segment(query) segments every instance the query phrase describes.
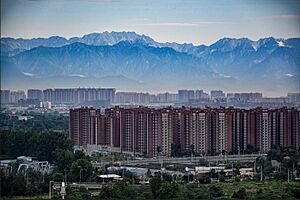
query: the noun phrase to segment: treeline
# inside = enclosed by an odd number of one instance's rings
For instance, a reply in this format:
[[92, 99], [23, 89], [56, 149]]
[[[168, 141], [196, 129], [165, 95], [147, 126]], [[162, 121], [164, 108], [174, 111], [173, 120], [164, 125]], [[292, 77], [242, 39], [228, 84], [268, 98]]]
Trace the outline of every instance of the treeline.
[[19, 156], [30, 156], [42, 161], [48, 161], [52, 164], [60, 151], [72, 150], [72, 144], [68, 137], [65, 133], [54, 132], [40, 133], [25, 132], [21, 131], [17, 132], [12, 132], [8, 130], [0, 130], [0, 159], [9, 158], [15, 158]]
[[[82, 189], [80, 194], [77, 190], [78, 199], [276, 199], [280, 198], [293, 199], [300, 199], [300, 184], [295, 182], [291, 183], [278, 181], [272, 181], [261, 183], [254, 181], [241, 181], [238, 179], [232, 182], [225, 182], [211, 183], [210, 179], [205, 181], [201, 178], [190, 183], [185, 182], [175, 182], [170, 175], [157, 173], [157, 174], [150, 178], [150, 185], [131, 185], [129, 182], [123, 181], [113, 184], [103, 186], [98, 197], [88, 197]], [[74, 199], [71, 192], [67, 198]]]
[[[73, 153], [71, 141], [69, 140], [67, 135], [64, 133], [53, 132], [41, 133], [23, 132], [21, 129], [17, 132], [12, 132], [9, 130], [0, 130], [0, 159], [15, 159], [19, 156], [29, 156], [41, 161], [48, 161], [53, 164], [58, 162], [59, 155], [63, 152], [68, 151]], [[9, 170], [1, 169], [0, 173], [1, 185], [1, 196], [30, 195], [45, 194], [48, 190], [49, 181], [53, 179], [53, 173], [47, 174], [43, 174], [40, 172], [29, 169], [26, 171], [27, 175], [19, 174], [17, 170], [20, 163], [18, 160], [15, 164], [14, 162]]]
[[66, 133], [68, 132], [69, 124], [69, 117], [64, 115], [58, 114], [38, 114], [34, 113], [22, 114], [25, 116], [30, 116], [29, 119], [27, 120], [19, 120], [17, 116], [12, 116], [2, 113], [0, 115], [0, 129], [3, 130], [8, 130], [14, 132], [22, 131], [23, 132], [36, 132], [40, 133], [52, 131], [55, 132], [62, 132]]
[[74, 153], [71, 142], [65, 133], [54, 132], [36, 133], [18, 131], [20, 132], [13, 132], [6, 130], [0, 130], [0, 155], [1, 159], [15, 159], [19, 156], [29, 156], [41, 161], [48, 161], [53, 165], [53, 169], [50, 174], [45, 174], [29, 169], [26, 171], [27, 175], [19, 174], [17, 170], [20, 162], [18, 161], [12, 165], [8, 172], [2, 168], [0, 171], [1, 187], [0, 196], [31, 195], [43, 194], [48, 192], [49, 181], [56, 181], [60, 182], [66, 180], [69, 182], [90, 181], [95, 181], [96, 177], [89, 156], [87, 156], [81, 151], [77, 151]]

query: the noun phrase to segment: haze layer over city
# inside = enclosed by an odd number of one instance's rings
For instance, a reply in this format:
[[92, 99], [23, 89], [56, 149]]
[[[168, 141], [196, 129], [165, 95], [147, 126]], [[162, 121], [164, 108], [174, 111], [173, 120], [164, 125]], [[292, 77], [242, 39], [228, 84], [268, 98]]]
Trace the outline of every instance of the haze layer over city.
[[43, 89], [52, 88], [89, 87], [112, 87], [120, 91], [159, 93], [166, 92], [175, 92], [182, 89], [222, 90], [226, 92], [262, 92], [265, 96], [274, 97], [285, 96], [289, 93], [299, 92], [300, 57], [299, 59], [299, 6], [297, 1], [232, 1], [215, 3], [207, 1], [191, 1], [186, 4], [181, 1], [155, 1], [151, 3], [132, 1], [81, 1], [75, 1], [70, 4], [66, 1], [2, 1], [1, 14], [1, 81], [2, 89], [23, 89], [36, 88]]
[[1, 39], [0, 170], [0, 199], [58, 199], [75, 200], [127, 199], [300, 199], [300, 0], [67, 0], [1, 0]]

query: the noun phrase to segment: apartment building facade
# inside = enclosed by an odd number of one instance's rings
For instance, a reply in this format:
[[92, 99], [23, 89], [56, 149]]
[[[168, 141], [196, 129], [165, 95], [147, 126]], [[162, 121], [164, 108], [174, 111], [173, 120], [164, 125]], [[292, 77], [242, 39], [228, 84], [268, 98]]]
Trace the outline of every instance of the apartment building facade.
[[170, 156], [175, 155], [177, 150], [182, 153], [211, 154], [231, 153], [236, 154], [243, 153], [250, 145], [262, 153], [266, 153], [271, 150], [272, 146], [292, 147], [299, 148], [300, 144], [300, 135], [299, 131], [300, 125], [300, 113], [295, 109], [291, 108], [271, 109], [273, 110], [259, 108], [251, 109], [240, 109], [231, 107], [227, 108], [189, 108], [185, 107], [177, 108], [168, 107], [157, 109], [145, 107], [128, 108], [116, 107], [105, 109], [103, 113], [98, 109], [84, 107], [70, 110], [70, 136], [75, 146], [85, 147], [88, 145], [101, 145], [118, 148], [123, 152], [142, 155], [150, 157], [165, 156]]

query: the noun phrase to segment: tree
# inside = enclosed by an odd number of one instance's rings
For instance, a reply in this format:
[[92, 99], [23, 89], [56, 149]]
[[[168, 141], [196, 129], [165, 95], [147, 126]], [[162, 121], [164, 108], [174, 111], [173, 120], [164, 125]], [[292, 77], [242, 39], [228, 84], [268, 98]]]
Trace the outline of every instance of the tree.
[[239, 189], [236, 193], [235, 191], [234, 194], [233, 193], [232, 198], [243, 199], [247, 198], [246, 197], [246, 189], [244, 188]]
[[103, 186], [99, 195], [99, 199], [133, 199], [137, 197], [137, 194], [133, 189], [132, 187], [131, 189], [125, 181], [121, 181], [111, 185], [103, 185]]
[[58, 182], [62, 182], [64, 179], [64, 175], [61, 173], [53, 173], [52, 176], [52, 180]]
[[74, 160], [85, 159], [89, 159], [89, 157], [85, 155], [84, 151], [80, 150], [76, 150], [78, 151], [75, 151], [74, 156]]
[[274, 175], [273, 176], [274, 180], [287, 180], [287, 173], [285, 172], [276, 172], [272, 174]]
[[179, 185], [175, 182], [163, 182], [160, 187], [159, 190], [159, 198], [162, 199], [167, 199], [176, 198], [178, 196], [179, 190]]
[[209, 162], [205, 159], [202, 158], [198, 160], [200, 161], [198, 162], [200, 166], [208, 166]]
[[193, 143], [191, 146], [190, 144], [190, 153], [191, 155], [195, 155], [195, 147]]
[[174, 143], [176, 144], [171, 144], [171, 156], [173, 157], [177, 157], [182, 156], [181, 147], [180, 143]]
[[113, 190], [112, 186], [108, 185], [103, 185], [103, 187], [102, 187], [99, 195], [99, 199], [108, 199], [113, 198], [114, 191]]
[[5, 156], [15, 158], [19, 156], [28, 156], [35, 157], [39, 160], [49, 161], [51, 164], [55, 160], [59, 151], [66, 150], [72, 150], [72, 145], [66, 134], [62, 133], [52, 132], [39, 133], [25, 132], [23, 130], [19, 130], [16, 132], [12, 132], [0, 130], [1, 142], [1, 148], [2, 153], [1, 156]]
[[264, 165], [266, 161], [264, 157], [262, 156], [260, 156], [256, 158], [256, 162], [259, 167], [260, 173], [260, 179], [262, 182], [263, 178], [263, 171]]
[[258, 151], [258, 149], [252, 145], [250, 144], [248, 144], [245, 151], [243, 151], [247, 154], [257, 153]]
[[12, 173], [7, 175], [2, 171], [0, 173], [0, 180], [1, 182], [0, 187], [1, 185], [0, 193], [1, 191], [0, 196], [7, 196], [22, 195], [25, 193], [26, 187], [26, 181], [23, 175], [17, 175]]
[[211, 185], [213, 186], [209, 187], [209, 194], [210, 198], [212, 197], [216, 198], [214, 197], [222, 197], [224, 193], [221, 187], [215, 185]]
[[150, 185], [152, 193], [155, 199], [156, 198], [157, 198], [159, 194], [159, 191], [161, 183], [162, 182], [160, 173], [155, 174], [152, 178], [151, 178], [149, 182], [150, 182]]
[[211, 183], [211, 180], [209, 176], [207, 175], [203, 175], [205, 176], [201, 176], [198, 180], [199, 180], [199, 183], [203, 184], [207, 184]]
[[86, 200], [91, 199], [91, 197], [88, 191], [85, 187], [79, 187], [73, 188], [71, 187], [67, 187], [66, 190], [67, 194], [66, 196], [66, 200]]
[[224, 175], [220, 175], [219, 180], [221, 182], [225, 182], [225, 176]]
[[70, 172], [73, 160], [74, 160], [74, 155], [72, 151], [68, 150], [62, 150], [57, 153], [57, 156], [55, 160], [55, 171], [65, 174], [65, 170], [69, 172]]
[[85, 159], [80, 159], [78, 160], [77, 160], [72, 163], [71, 172], [72, 180], [75, 181], [86, 181], [90, 179], [93, 171], [93, 169], [92, 165], [90, 161]]
[[277, 160], [279, 162], [283, 161], [282, 160], [282, 152], [280, 146], [276, 145], [272, 147], [271, 151], [268, 152], [268, 159], [271, 160]]
[[128, 199], [132, 199], [136, 198], [137, 195], [134, 189], [130, 187], [129, 186], [125, 181], [121, 181], [116, 183], [113, 185], [113, 190], [114, 192], [113, 197], [119, 199], [124, 199], [124, 198]]
[[171, 182], [173, 179], [173, 178], [170, 174], [166, 173], [162, 173], [162, 175], [163, 181], [167, 181]]

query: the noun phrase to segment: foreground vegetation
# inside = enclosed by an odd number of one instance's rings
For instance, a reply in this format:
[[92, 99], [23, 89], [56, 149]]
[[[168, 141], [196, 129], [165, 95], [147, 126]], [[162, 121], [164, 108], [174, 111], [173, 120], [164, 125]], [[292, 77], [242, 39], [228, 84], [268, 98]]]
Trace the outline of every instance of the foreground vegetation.
[[[91, 197], [85, 188], [68, 188], [66, 199], [75, 200], [88, 199], [92, 200], [103, 199], [277, 199], [281, 198], [290, 199], [300, 199], [300, 183], [298, 182], [289, 183], [280, 181], [266, 181], [262, 183], [254, 181], [247, 181], [227, 183], [220, 183], [202, 184], [198, 183], [186, 184], [181, 184], [166, 180], [160, 180], [160, 175], [157, 175], [157, 177], [153, 177], [150, 184], [146, 185], [132, 185], [124, 181], [109, 185], [105, 185], [100, 192], [99, 196]], [[59, 200], [59, 195], [54, 198]]]
[[[256, 162], [256, 170], [261, 171], [262, 177], [258, 173], [253, 180], [245, 180], [241, 181], [238, 177], [238, 170], [241, 167], [239, 163], [228, 163], [229, 167], [233, 166], [236, 170], [237, 177], [233, 180], [227, 180], [220, 174], [213, 172], [206, 176], [190, 176], [184, 175], [177, 182], [168, 174], [158, 174], [149, 177], [150, 183], [145, 185], [139, 184], [138, 178], [133, 174], [128, 171], [116, 171], [115, 173], [123, 176], [124, 180], [117, 183], [113, 183], [104, 185], [99, 195], [93, 198], [85, 188], [68, 187], [66, 199], [74, 200], [87, 199], [180, 199], [222, 199], [226, 198], [249, 199], [275, 199], [282, 198], [291, 199], [300, 198], [300, 183], [294, 181], [287, 183], [287, 173], [292, 170], [300, 159], [299, 155], [299, 151], [291, 148], [284, 148], [274, 147], [269, 153], [267, 159], [259, 157]], [[59, 182], [67, 180], [68, 183], [77, 182], [96, 182], [98, 175], [107, 173], [107, 167], [99, 169], [94, 169], [90, 161], [109, 161], [124, 160], [128, 159], [124, 155], [102, 156], [89, 157], [80, 151], [73, 152], [71, 141], [68, 138], [67, 131], [57, 131], [53, 131], [58, 128], [53, 121], [58, 120], [59, 127], [58, 129], [62, 130], [65, 125], [66, 121], [63, 116], [57, 117], [50, 116], [48, 121], [47, 116], [33, 118], [38, 121], [19, 121], [14, 118], [0, 116], [4, 121], [0, 121], [0, 158], [3, 159], [15, 158], [19, 156], [29, 156], [34, 157], [39, 160], [45, 160], [50, 162], [54, 166], [53, 171], [49, 174], [44, 174], [31, 170], [27, 170], [27, 176], [17, 173], [18, 163], [14, 164], [10, 172], [6, 172], [1, 170], [0, 175], [1, 187], [0, 196], [5, 198], [24, 199], [33, 198], [37, 199], [46, 198], [49, 188], [49, 181], [55, 181]], [[277, 160], [281, 165], [280, 169], [274, 169], [271, 164], [271, 160]], [[202, 165], [209, 164], [200, 160]], [[211, 178], [219, 180], [213, 183]], [[60, 199], [59, 195], [53, 198]], [[181, 165], [180, 170], [185, 171]]]
[[25, 116], [29, 116], [34, 117], [27, 120], [18, 120], [17, 116], [0, 113], [0, 130], [7, 130], [13, 132], [33, 132], [38, 133], [57, 132], [66, 133], [68, 132], [69, 124], [69, 116], [67, 116], [60, 114], [39, 114], [35, 113], [31, 112], [33, 113], [21, 114]]

